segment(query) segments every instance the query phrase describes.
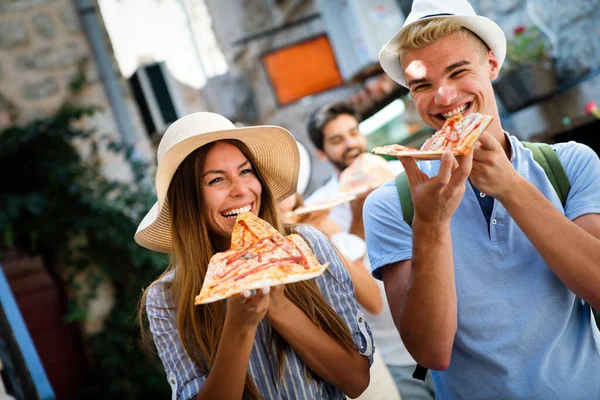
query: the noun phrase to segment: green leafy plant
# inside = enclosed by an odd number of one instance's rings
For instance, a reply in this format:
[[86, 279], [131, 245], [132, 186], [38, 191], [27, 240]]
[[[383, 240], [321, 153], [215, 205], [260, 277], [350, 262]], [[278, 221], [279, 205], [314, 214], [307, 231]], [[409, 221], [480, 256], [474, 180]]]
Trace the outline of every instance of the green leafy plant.
[[519, 24], [513, 31], [513, 38], [507, 41], [506, 63], [502, 70], [505, 74], [524, 65], [546, 62], [551, 59], [550, 47], [546, 38], [538, 28], [534, 26], [527, 27]]
[[[91, 130], [81, 128], [80, 120], [97, 112], [97, 106], [79, 106], [68, 100], [57, 112], [50, 116], [20, 125], [16, 123], [0, 130], [0, 253], [16, 248], [34, 255], [40, 255], [55, 277], [65, 277], [69, 293], [80, 293], [70, 300], [67, 322], [78, 323], [88, 320], [87, 306], [100, 282], [109, 282], [115, 290], [115, 303], [101, 331], [86, 338], [90, 367], [83, 387], [79, 388], [80, 397], [88, 399], [123, 398], [166, 398], [171, 394], [163, 369], [156, 357], [149, 356], [139, 345], [139, 328], [136, 324], [136, 309], [142, 288], [152, 281], [167, 265], [166, 258], [142, 248], [133, 242], [133, 235], [141, 218], [154, 202], [152, 186], [147, 177], [149, 166], [140, 159], [134, 147]], [[129, 182], [107, 179], [102, 172], [101, 153], [112, 153], [122, 158], [130, 168], [133, 179]], [[80, 155], [76, 143], [90, 149], [85, 159]], [[3, 99], [5, 109], [17, 115], [10, 102]], [[82, 282], [74, 278], [83, 274], [87, 277], [82, 287]], [[83, 87], [80, 81], [71, 91]]]

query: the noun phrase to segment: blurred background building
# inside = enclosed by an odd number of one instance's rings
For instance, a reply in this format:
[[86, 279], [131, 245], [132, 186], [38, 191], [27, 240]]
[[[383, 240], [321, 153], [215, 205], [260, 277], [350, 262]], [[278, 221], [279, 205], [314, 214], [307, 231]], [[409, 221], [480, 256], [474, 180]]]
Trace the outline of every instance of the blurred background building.
[[[172, 121], [194, 111], [213, 111], [224, 115], [239, 125], [274, 124], [288, 128], [307, 150], [311, 168], [305, 195], [321, 185], [332, 173], [331, 167], [316, 158], [305, 128], [307, 114], [320, 105], [333, 100], [345, 100], [355, 104], [365, 117], [360, 129], [368, 135], [369, 147], [392, 142], [418, 146], [431, 131], [422, 124], [406, 91], [383, 74], [377, 60], [378, 51], [389, 37], [401, 26], [412, 5], [409, 0], [0, 0], [0, 130], [23, 124], [54, 114], [67, 101], [100, 107], [95, 113], [80, 120], [80, 125], [133, 146], [137, 158], [153, 164], [156, 143]], [[518, 66], [495, 82], [505, 128], [523, 140], [552, 142], [570, 140], [584, 142], [600, 153], [600, 121], [585, 110], [593, 101], [600, 102], [600, 5], [598, 1], [574, 0], [567, 5], [557, 0], [470, 0], [476, 11], [497, 21], [511, 41], [533, 27], [547, 45], [544, 53], [529, 66]], [[65, 282], [40, 257], [2, 253], [2, 268], [32, 339], [30, 343], [58, 399], [74, 398], [96, 356], [86, 347], [86, 337], [103, 330], [117, 293], [109, 283], [98, 288], [84, 324], [65, 324], [67, 290]], [[0, 365], [4, 365], [3, 378], [10, 393], [26, 393], [33, 380], [15, 378], [25, 373], [14, 366], [22, 362], [7, 363], [11, 349], [0, 346]], [[124, 158], [107, 151], [102, 152], [101, 168], [104, 175], [125, 182], [133, 180], [132, 168]], [[69, 87], [83, 72], [87, 83], [75, 93]], [[87, 141], [78, 143], [82, 155], [88, 154]], [[12, 353], [28, 352], [13, 348]]]

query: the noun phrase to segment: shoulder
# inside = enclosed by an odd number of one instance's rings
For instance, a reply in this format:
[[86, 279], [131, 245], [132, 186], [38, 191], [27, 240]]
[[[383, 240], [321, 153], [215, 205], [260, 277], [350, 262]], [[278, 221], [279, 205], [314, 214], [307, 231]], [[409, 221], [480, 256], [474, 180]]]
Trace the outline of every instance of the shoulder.
[[591, 174], [597, 174], [600, 167], [600, 161], [595, 151], [588, 146], [577, 142], [572, 141], [563, 143], [553, 144], [552, 147], [557, 154], [570, 181], [573, 182], [581, 176]]
[[164, 308], [168, 308], [172, 307], [172, 303], [170, 299], [170, 292], [169, 288], [174, 276], [175, 271], [171, 271], [164, 275], [152, 283], [146, 290], [146, 305], [148, 308], [157, 307]]
[[310, 225], [301, 224], [294, 227], [294, 231], [301, 235], [314, 249], [316, 251], [315, 247], [324, 245], [330, 245], [330, 242], [326, 235], [324, 234], [316, 228]]
[[593, 160], [597, 160], [598, 156], [593, 149], [588, 146], [584, 144], [573, 141], [554, 144], [551, 145], [559, 157], [560, 161], [565, 163], [569, 163], [576, 159], [583, 159], [588, 161]]

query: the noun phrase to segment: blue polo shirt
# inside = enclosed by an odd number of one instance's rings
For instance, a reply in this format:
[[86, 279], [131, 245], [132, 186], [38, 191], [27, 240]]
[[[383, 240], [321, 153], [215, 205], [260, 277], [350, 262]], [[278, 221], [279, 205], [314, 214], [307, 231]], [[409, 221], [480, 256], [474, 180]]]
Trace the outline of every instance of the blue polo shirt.
[[[590, 307], [574, 295], [547, 266], [536, 250], [501, 204], [494, 200], [489, 227], [478, 199], [479, 193], [468, 182], [466, 192], [451, 221], [458, 309], [458, 329], [455, 337], [450, 366], [446, 371], [432, 371], [437, 399], [545, 399], [600, 399], [600, 334], [595, 324]], [[510, 137], [513, 167], [534, 185], [560, 210], [571, 220], [589, 213], [600, 213], [600, 159], [589, 147], [573, 142], [553, 145], [569, 178], [571, 189], [564, 209], [544, 171], [533, 159], [532, 154], [514, 137]], [[395, 185], [392, 180], [372, 193], [366, 201], [363, 213], [368, 251], [373, 275], [380, 279], [380, 267], [412, 258], [412, 231], [404, 221]], [[420, 169], [430, 176], [436, 176], [440, 165], [436, 162], [420, 162]]]

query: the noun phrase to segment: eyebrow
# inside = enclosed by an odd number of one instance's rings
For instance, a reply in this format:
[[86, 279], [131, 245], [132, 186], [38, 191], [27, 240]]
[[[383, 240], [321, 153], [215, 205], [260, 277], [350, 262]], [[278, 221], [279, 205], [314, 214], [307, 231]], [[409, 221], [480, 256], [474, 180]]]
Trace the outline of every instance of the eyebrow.
[[[219, 174], [219, 173], [223, 174], [226, 172], [223, 170], [208, 170], [210, 171], [207, 171], [202, 175], [203, 179], [206, 175], [213, 174]], [[239, 169], [240, 169], [244, 167], [251, 162], [248, 161], [250, 160], [247, 160], [241, 164], [236, 168]]]
[[[447, 75], [453, 71], [454, 70], [460, 67], [471, 64], [470, 61], [466, 60], [461, 60], [446, 67], [443, 72], [443, 75]], [[413, 85], [421, 83], [427, 82], [430, 80], [427, 78], [419, 78], [421, 79], [417, 79], [411, 80], [407, 83], [408, 87], [412, 86]]]

